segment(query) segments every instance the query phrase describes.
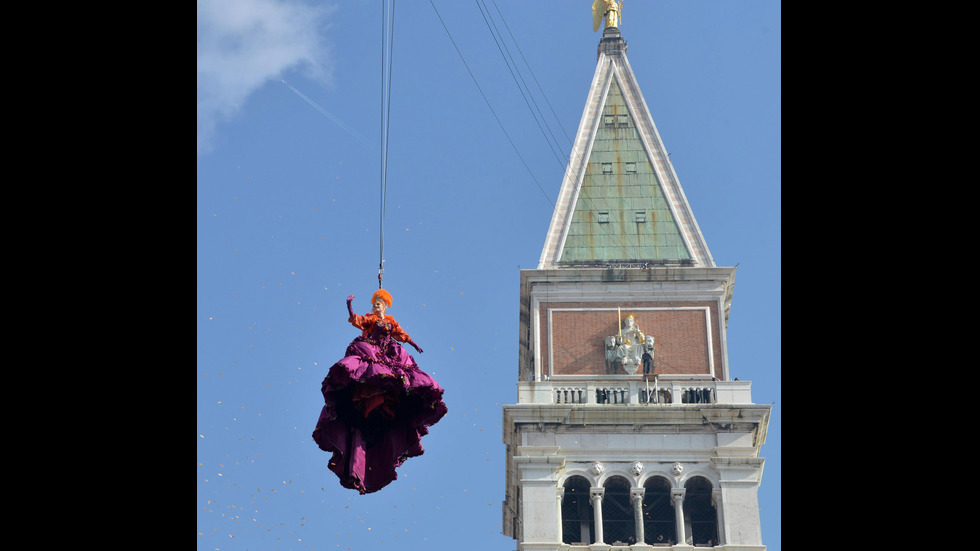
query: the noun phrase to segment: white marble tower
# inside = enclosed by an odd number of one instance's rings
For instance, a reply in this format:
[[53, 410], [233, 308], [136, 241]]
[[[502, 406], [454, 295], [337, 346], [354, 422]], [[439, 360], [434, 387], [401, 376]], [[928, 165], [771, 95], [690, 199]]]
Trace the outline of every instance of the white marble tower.
[[636, 549], [711, 547], [729, 551], [763, 551], [757, 491], [765, 462], [759, 453], [766, 437], [771, 406], [752, 403], [750, 381], [730, 380], [727, 353], [727, 324], [736, 268], [716, 266], [684, 195], [626, 57], [626, 44], [617, 27], [607, 27], [599, 44], [597, 65], [558, 201], [537, 269], [521, 271], [519, 364], [517, 402], [503, 407], [503, 437], [507, 454], [503, 530], [516, 540], [518, 551], [610, 550], [626, 543]]

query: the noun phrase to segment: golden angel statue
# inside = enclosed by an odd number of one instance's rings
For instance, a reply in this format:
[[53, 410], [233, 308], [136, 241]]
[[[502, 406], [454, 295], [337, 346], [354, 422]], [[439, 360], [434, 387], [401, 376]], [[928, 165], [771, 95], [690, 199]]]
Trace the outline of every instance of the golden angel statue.
[[594, 0], [592, 5], [593, 19], [593, 30], [594, 32], [600, 29], [601, 23], [604, 17], [606, 21], [605, 27], [618, 27], [621, 19], [622, 1], [610, 0]]

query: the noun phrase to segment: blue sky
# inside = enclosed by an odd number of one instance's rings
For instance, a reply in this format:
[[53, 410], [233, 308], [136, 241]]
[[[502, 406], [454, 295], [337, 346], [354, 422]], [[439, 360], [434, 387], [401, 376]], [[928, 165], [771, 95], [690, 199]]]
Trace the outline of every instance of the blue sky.
[[[357, 332], [346, 322], [345, 296], [355, 294], [355, 311], [368, 312], [381, 250], [382, 1], [354, 0], [342, 3], [269, 0], [198, 0], [197, 257], [197, 550], [457, 549], [507, 551], [517, 546], [501, 533], [505, 457], [501, 436], [501, 405], [516, 402], [519, 270], [536, 267], [593, 73], [600, 33], [592, 31], [591, 1], [421, 0], [395, 3], [391, 77], [384, 231], [385, 286], [395, 298], [390, 312], [425, 350], [416, 360], [445, 387], [449, 412], [422, 441], [427, 453], [401, 466], [398, 481], [366, 497], [340, 487], [310, 435], [322, 404], [320, 381]], [[621, 27], [630, 62], [691, 207], [718, 266], [739, 266], [728, 330], [731, 373], [751, 382], [754, 402], [773, 404], [760, 497], [763, 541], [771, 551], [781, 550], [781, 389], [781, 4], [773, 0], [636, 0], [625, 3]], [[502, 55], [484, 17], [487, 11], [506, 47]]]

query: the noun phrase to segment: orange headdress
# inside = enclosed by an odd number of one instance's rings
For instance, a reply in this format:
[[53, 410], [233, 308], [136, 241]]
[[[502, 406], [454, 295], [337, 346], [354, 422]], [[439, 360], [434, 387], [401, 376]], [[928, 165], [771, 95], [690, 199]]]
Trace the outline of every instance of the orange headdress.
[[390, 308], [392, 304], [392, 296], [385, 289], [380, 289], [372, 295], [371, 303], [374, 304], [379, 298], [385, 302], [388, 308]]

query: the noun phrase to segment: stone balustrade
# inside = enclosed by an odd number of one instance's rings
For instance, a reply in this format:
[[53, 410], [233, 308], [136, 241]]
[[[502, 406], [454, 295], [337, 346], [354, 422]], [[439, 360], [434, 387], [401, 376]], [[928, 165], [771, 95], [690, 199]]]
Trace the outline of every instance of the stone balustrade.
[[640, 379], [619, 381], [603, 380], [577, 380], [518, 382], [518, 403], [562, 404], [629, 405], [666, 406], [682, 404], [751, 404], [751, 383], [747, 381], [719, 381], [707, 379], [677, 377], [668, 379]]

